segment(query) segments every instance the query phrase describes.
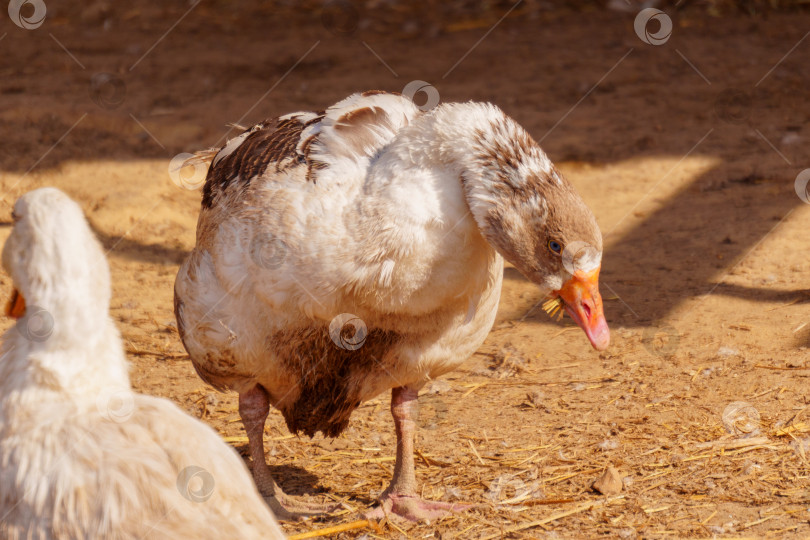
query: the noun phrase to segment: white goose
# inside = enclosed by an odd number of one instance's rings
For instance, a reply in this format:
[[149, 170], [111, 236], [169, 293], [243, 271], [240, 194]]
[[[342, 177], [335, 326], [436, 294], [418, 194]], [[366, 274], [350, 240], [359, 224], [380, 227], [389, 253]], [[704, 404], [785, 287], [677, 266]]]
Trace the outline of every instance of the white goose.
[[175, 287], [175, 308], [181, 337], [201, 378], [218, 388], [238, 391], [241, 416], [247, 432], [255, 480], [278, 512], [307, 510], [280, 491], [265, 462], [262, 434], [270, 403], [281, 411], [291, 432], [337, 436], [347, 425], [351, 412], [362, 402], [393, 388], [391, 406], [398, 442], [394, 476], [372, 516], [391, 513], [411, 519], [429, 518], [453, 509], [447, 504], [421, 500], [417, 495], [413, 459], [414, 416], [418, 389], [428, 381], [456, 368], [480, 346], [493, 324], [500, 295], [504, 258], [558, 301], [583, 329], [596, 349], [605, 349], [610, 339], [597, 286], [602, 247], [600, 231], [591, 212], [526, 131], [494, 105], [477, 103], [444, 104], [424, 113], [403, 96], [376, 91], [353, 95], [320, 113], [300, 112], [257, 124], [206, 157], [212, 161], [204, 188], [195, 249], [180, 268]]
[[117, 329], [109, 316], [110, 280], [107, 262], [78, 205], [54, 188], [40, 188], [21, 197], [14, 206], [14, 226], [3, 252], [3, 265], [11, 275], [15, 290], [7, 311], [19, 321], [5, 334], [0, 359], [0, 538], [16, 539], [267, 538], [285, 538], [257, 490], [242, 460], [211, 428], [188, 416], [168, 400], [133, 393], [130, 387], [127, 363]]

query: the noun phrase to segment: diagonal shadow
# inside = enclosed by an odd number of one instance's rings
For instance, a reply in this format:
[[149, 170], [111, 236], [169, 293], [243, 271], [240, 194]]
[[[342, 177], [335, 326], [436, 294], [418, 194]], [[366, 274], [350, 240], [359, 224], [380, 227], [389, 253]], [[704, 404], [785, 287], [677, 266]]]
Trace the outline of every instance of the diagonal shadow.
[[112, 250], [107, 256], [113, 255], [136, 261], [161, 265], [181, 264], [189, 252], [186, 250], [167, 246], [160, 243], [143, 243], [125, 236], [111, 235], [98, 228], [92, 221], [88, 220], [91, 228], [107, 251]]

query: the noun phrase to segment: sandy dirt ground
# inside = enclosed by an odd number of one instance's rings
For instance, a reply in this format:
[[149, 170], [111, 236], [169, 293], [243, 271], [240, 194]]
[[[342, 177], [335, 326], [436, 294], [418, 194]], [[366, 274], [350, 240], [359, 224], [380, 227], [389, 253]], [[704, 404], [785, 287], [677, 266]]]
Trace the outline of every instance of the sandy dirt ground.
[[[807, 253], [810, 208], [795, 193], [796, 176], [809, 167], [810, 13], [710, 14], [700, 6], [666, 10], [673, 30], [664, 44], [646, 44], [634, 30], [635, 13], [584, 7], [574, 10], [543, 2], [469, 4], [428, 1], [412, 6], [396, 2], [330, 3], [325, 14], [316, 6], [215, 0], [138, 2], [47, 2], [47, 17], [39, 28], [21, 29], [4, 16], [0, 28], [0, 188], [0, 241], [10, 230], [10, 204], [22, 193], [38, 186], [55, 185], [79, 201], [107, 250], [113, 277], [112, 313], [125, 338], [137, 391], [168, 397], [216, 428], [244, 455], [247, 446], [233, 394], [220, 394], [198, 380], [178, 338], [172, 312], [172, 287], [177, 268], [194, 243], [200, 191], [180, 188], [167, 172], [172, 156], [220, 144], [235, 133], [229, 123], [247, 124], [295, 110], [320, 109], [353, 92], [372, 88], [400, 91], [413, 79], [431, 82], [442, 101], [483, 100], [495, 102], [530, 131], [592, 207], [606, 236], [602, 288], [614, 342], [606, 353], [595, 353], [569, 318], [554, 322], [540, 309], [541, 293], [513, 269], [507, 267], [499, 315], [490, 337], [465, 368], [429, 385], [423, 397], [417, 476], [425, 498], [478, 503], [480, 508], [431, 523], [388, 524], [341, 533], [340, 538], [587, 538], [810, 537], [810, 264]], [[347, 510], [324, 520], [283, 524], [290, 534], [353, 521], [385, 486], [392, 470], [395, 440], [385, 395], [356, 411], [349, 428], [338, 440], [296, 438], [288, 434], [280, 415], [272, 411], [267, 424], [268, 460], [285, 490], [302, 497], [342, 500]], [[623, 490], [610, 498], [594, 492], [591, 484], [611, 465], [619, 472]], [[10, 293], [10, 279], [1, 277], [2, 293]]]

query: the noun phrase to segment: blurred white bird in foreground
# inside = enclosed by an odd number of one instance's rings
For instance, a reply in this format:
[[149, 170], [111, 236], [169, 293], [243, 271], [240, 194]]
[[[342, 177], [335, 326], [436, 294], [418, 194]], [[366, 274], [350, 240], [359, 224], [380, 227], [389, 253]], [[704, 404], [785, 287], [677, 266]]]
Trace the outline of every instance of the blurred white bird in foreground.
[[170, 538], [174, 539], [285, 538], [258, 492], [241, 458], [209, 427], [185, 414], [169, 400], [132, 393], [120, 336], [109, 315], [110, 279], [107, 262], [78, 205], [57, 189], [41, 188], [22, 196], [13, 207], [14, 227], [3, 251], [3, 265], [12, 278], [15, 291], [6, 311], [18, 321], [5, 335], [0, 360], [0, 539], [115, 539]]

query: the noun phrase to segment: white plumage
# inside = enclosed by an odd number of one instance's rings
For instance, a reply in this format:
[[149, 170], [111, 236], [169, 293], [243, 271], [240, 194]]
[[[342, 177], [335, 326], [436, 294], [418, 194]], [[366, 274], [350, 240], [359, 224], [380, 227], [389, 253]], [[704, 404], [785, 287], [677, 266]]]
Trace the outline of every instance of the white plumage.
[[22, 196], [14, 206], [15, 225], [3, 251], [3, 265], [12, 278], [16, 292], [8, 311], [20, 319], [4, 336], [0, 361], [0, 538], [11, 539], [285, 538], [257, 491], [240, 457], [209, 427], [185, 414], [168, 400], [132, 393], [120, 336], [108, 313], [110, 293], [109, 271], [103, 251], [88, 226], [79, 206], [55, 188], [42, 188]]

